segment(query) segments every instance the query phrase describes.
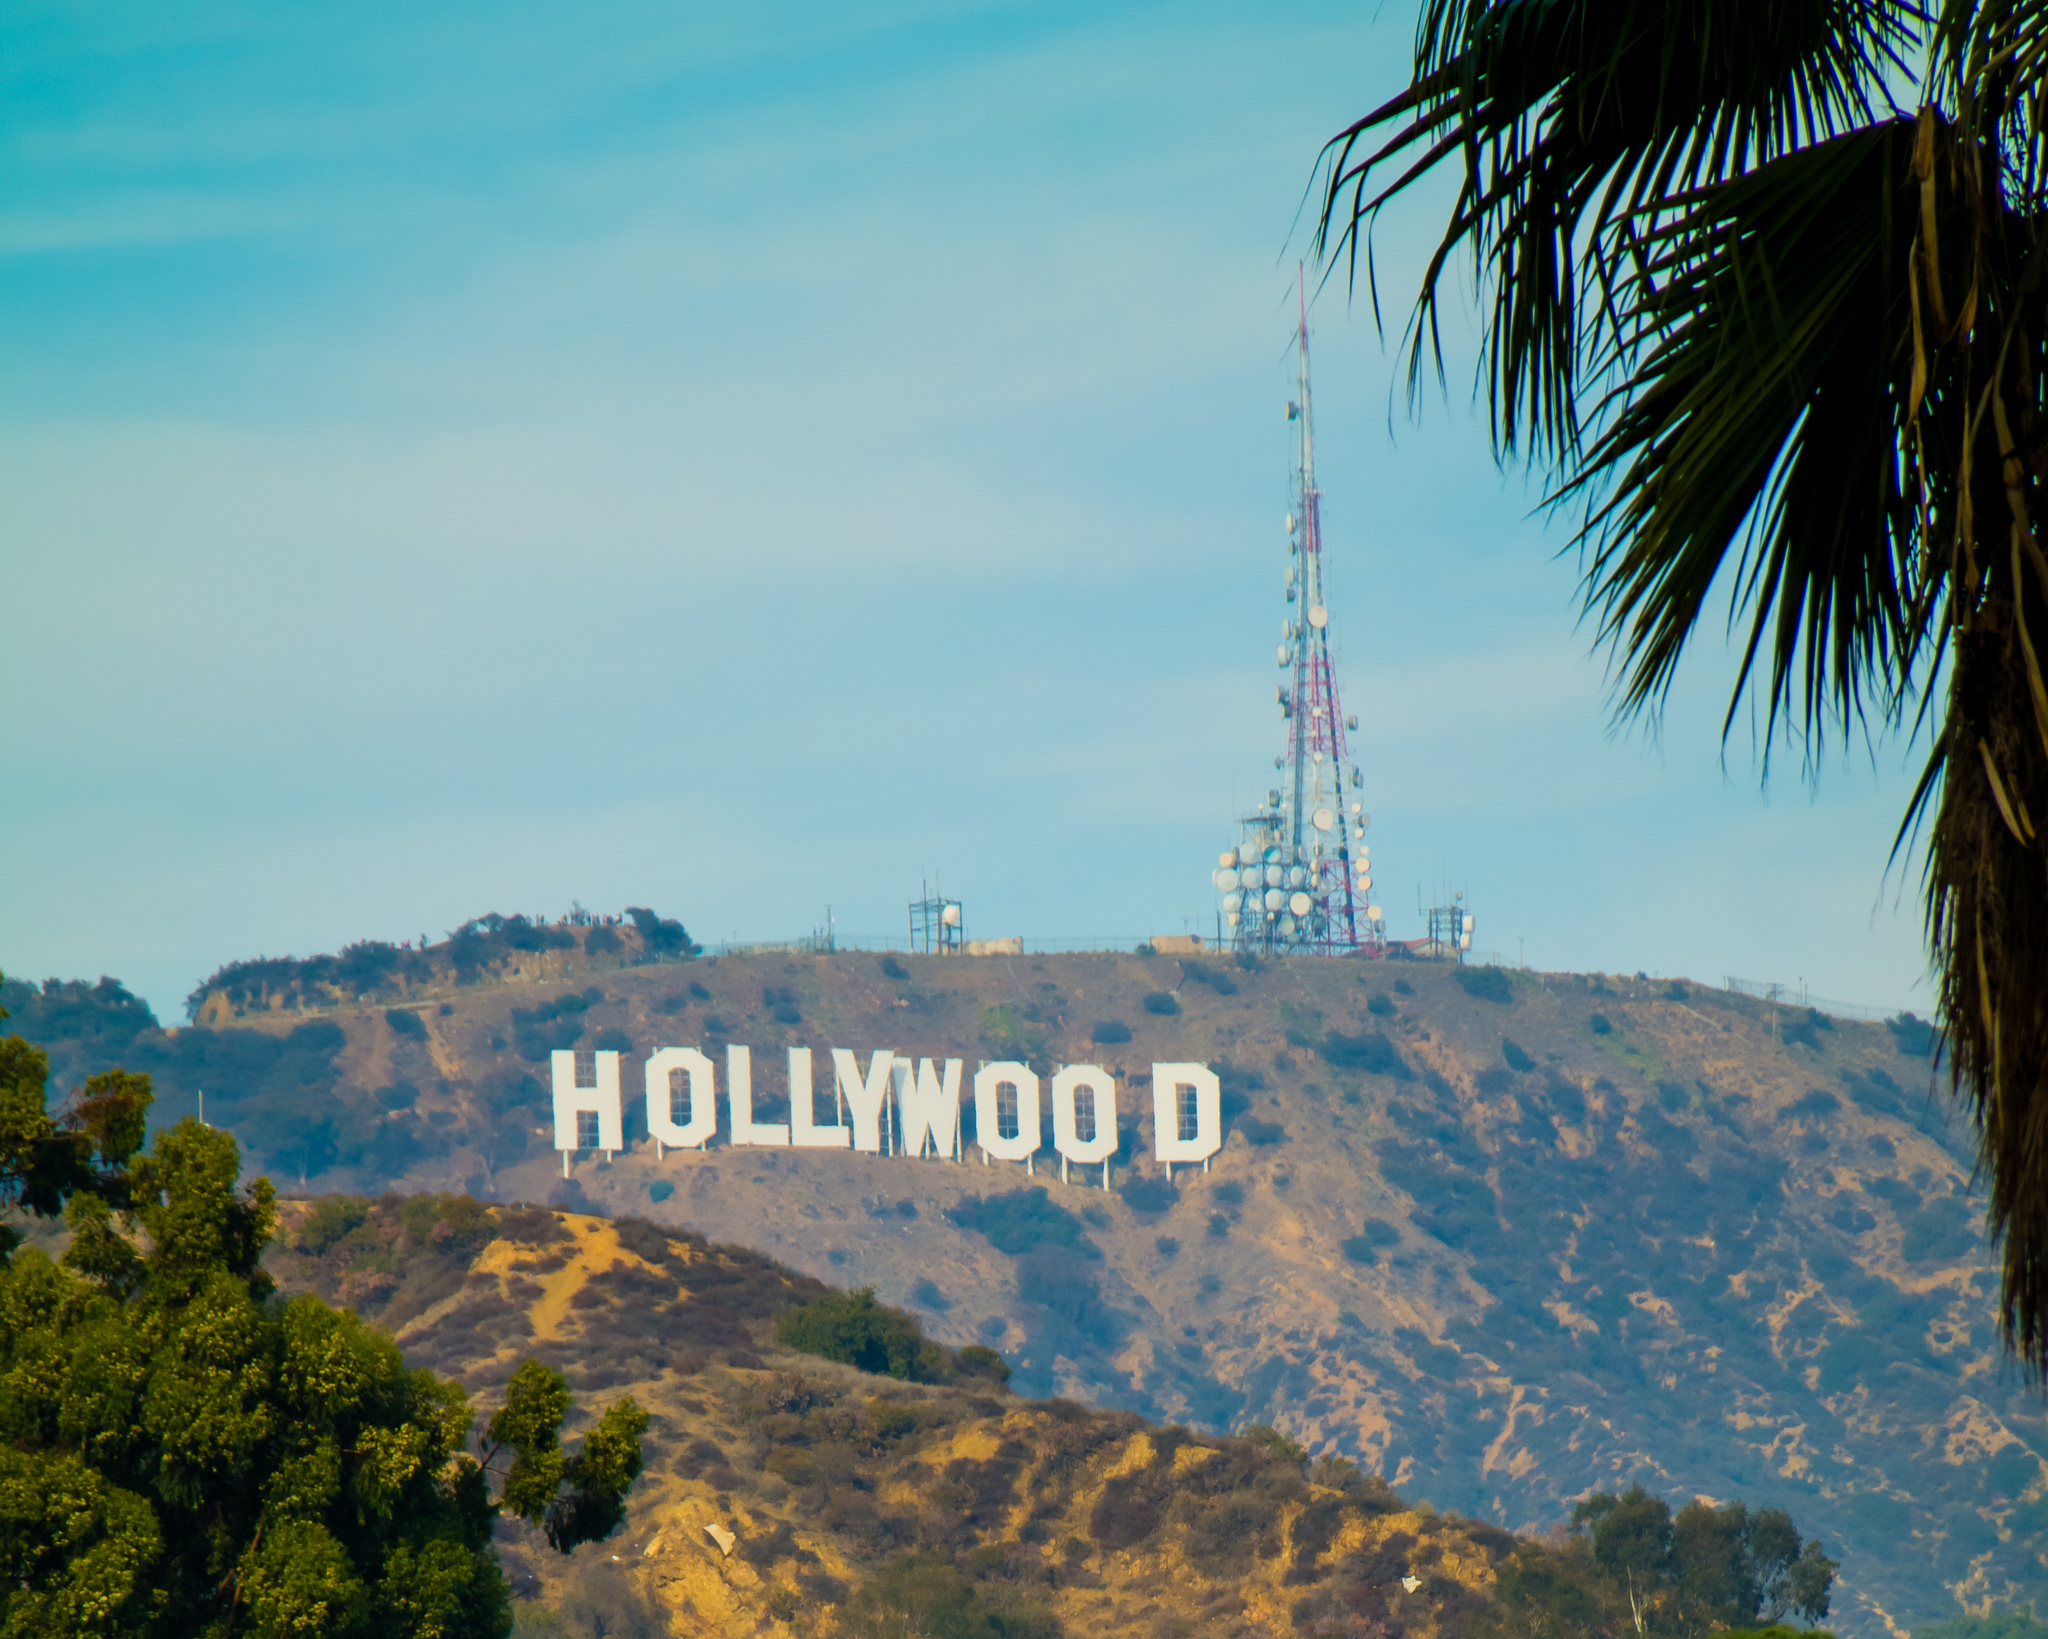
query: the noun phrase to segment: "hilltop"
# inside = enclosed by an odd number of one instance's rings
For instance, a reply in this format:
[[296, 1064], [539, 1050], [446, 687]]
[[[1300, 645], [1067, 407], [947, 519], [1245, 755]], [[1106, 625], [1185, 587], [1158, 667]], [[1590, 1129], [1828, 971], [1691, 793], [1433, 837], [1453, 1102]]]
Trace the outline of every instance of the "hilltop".
[[[1946, 1122], [1923, 1025], [1846, 1023], [1683, 982], [1304, 960], [1238, 965], [1126, 954], [962, 959], [782, 954], [591, 967], [582, 947], [545, 954], [561, 971], [437, 978], [344, 1006], [201, 997], [217, 1024], [168, 1033], [139, 1022], [117, 989], [9, 987], [5, 1003], [72, 1080], [109, 1056], [156, 1075], [162, 1115], [188, 1114], [197, 1090], [287, 1188], [450, 1190], [645, 1217], [765, 1251], [806, 1276], [874, 1287], [948, 1344], [989, 1343], [1014, 1366], [1014, 1387], [1220, 1431], [1269, 1422], [1317, 1456], [1345, 1457], [1437, 1507], [1513, 1530], [1548, 1530], [1587, 1492], [1639, 1482], [1676, 1502], [1699, 1494], [1785, 1508], [1843, 1561], [1834, 1626], [1862, 1635], [2041, 1592], [2048, 1498], [2042, 1413], [1999, 1363], [1965, 1132]], [[1105, 1063], [1119, 1078], [1129, 1142], [1111, 1192], [1015, 1167], [716, 1146], [657, 1161], [645, 1143], [561, 1177], [543, 1085], [549, 1051], [732, 1043], [754, 1047], [757, 1102], [780, 1087], [784, 1045], [962, 1058]], [[1229, 1137], [1210, 1171], [1166, 1182], [1150, 1156], [1149, 1063], [1206, 1060], [1223, 1074]]]

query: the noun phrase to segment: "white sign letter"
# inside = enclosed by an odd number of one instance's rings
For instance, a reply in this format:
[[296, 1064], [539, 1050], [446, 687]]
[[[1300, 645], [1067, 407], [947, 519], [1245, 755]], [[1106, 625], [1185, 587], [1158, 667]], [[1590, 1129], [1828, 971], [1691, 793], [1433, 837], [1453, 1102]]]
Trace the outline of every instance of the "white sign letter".
[[730, 1137], [733, 1145], [786, 1146], [789, 1141], [789, 1128], [782, 1124], [756, 1124], [752, 1118], [751, 1049], [744, 1046], [728, 1046], [728, 1094], [730, 1105]]
[[[1025, 1064], [1007, 1061], [984, 1065], [974, 1077], [977, 1141], [987, 1155], [1000, 1160], [1028, 1160], [1040, 1146], [1039, 1078]], [[1004, 1135], [1004, 1106], [1012, 1101], [1001, 1097], [999, 1090], [1005, 1086], [1013, 1089], [1013, 1135]]]
[[619, 1066], [620, 1055], [615, 1051], [601, 1051], [589, 1055], [592, 1067], [585, 1075], [579, 1073], [579, 1060], [587, 1056], [570, 1050], [555, 1050], [551, 1056], [555, 1141], [557, 1150], [601, 1149], [609, 1152], [624, 1149]]
[[1164, 1163], [1204, 1161], [1221, 1149], [1220, 1080], [1205, 1065], [1194, 1063], [1154, 1063], [1153, 1088], [1156, 1156]]
[[658, 1143], [680, 1148], [700, 1148], [716, 1133], [715, 1070], [709, 1058], [697, 1048], [659, 1048], [645, 1063], [648, 1131]]
[[872, 1155], [881, 1153], [881, 1120], [889, 1084], [893, 1054], [890, 1050], [877, 1051], [871, 1057], [868, 1073], [864, 1081], [859, 1072], [855, 1055], [851, 1050], [833, 1049], [832, 1053], [839, 1096], [843, 1099], [852, 1117], [852, 1148]]
[[[1065, 1159], [1078, 1164], [1100, 1163], [1115, 1153], [1118, 1144], [1115, 1080], [1104, 1068], [1090, 1065], [1064, 1067], [1053, 1076], [1050, 1089], [1054, 1132], [1054, 1147]], [[1080, 1136], [1083, 1126], [1093, 1129], [1088, 1137]]]
[[845, 1127], [836, 1121], [823, 1127], [814, 1124], [812, 1064], [812, 1050], [792, 1047], [788, 1051], [790, 1095], [790, 1142], [793, 1147], [844, 1148], [850, 1145], [850, 1135]]
[[901, 1142], [899, 1152], [921, 1158], [928, 1136], [934, 1155], [951, 1161], [954, 1156], [959, 1128], [960, 1087], [962, 1060], [944, 1060], [943, 1079], [930, 1058], [918, 1061], [914, 1078], [909, 1059], [898, 1059], [893, 1066]]

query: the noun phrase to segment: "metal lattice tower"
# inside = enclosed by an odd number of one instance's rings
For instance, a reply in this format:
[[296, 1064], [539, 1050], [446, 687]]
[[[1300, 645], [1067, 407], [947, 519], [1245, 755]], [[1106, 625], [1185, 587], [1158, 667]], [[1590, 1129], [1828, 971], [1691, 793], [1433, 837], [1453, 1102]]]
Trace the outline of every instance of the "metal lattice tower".
[[1214, 874], [1231, 943], [1236, 949], [1377, 955], [1384, 951], [1381, 910], [1373, 904], [1362, 773], [1351, 760], [1346, 736], [1358, 723], [1343, 713], [1330, 653], [1319, 492], [1316, 482], [1308, 336], [1304, 287], [1296, 340], [1299, 398], [1287, 404], [1288, 419], [1299, 424], [1285, 580], [1287, 606], [1276, 660], [1292, 680], [1275, 691], [1287, 728], [1286, 752], [1274, 762], [1284, 778], [1264, 807], [1242, 817], [1240, 847], [1224, 853]]

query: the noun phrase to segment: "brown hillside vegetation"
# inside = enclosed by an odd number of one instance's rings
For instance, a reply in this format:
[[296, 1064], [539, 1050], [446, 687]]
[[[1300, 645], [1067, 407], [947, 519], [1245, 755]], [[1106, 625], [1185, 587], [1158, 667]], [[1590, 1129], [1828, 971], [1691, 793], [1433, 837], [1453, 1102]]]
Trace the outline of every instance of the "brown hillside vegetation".
[[[1924, 1026], [1847, 1023], [1684, 982], [1302, 959], [1240, 966], [1129, 954], [947, 959], [774, 953], [470, 982], [329, 1009], [246, 1007], [220, 1029], [145, 1029], [111, 987], [8, 988], [7, 1005], [68, 1080], [115, 1058], [156, 1077], [162, 1116], [186, 1114], [196, 1088], [286, 1189], [452, 1190], [654, 1218], [917, 1311], [935, 1339], [1000, 1349], [1019, 1389], [1223, 1433], [1260, 1423], [1449, 1510], [1514, 1530], [1549, 1530], [1587, 1493], [1641, 1484], [1676, 1505], [1700, 1494], [1788, 1510], [1843, 1562], [1834, 1624], [1858, 1636], [2048, 1592], [2048, 1422], [1999, 1359], [1966, 1137], [1934, 1094]], [[830, 1047], [961, 1058], [1104, 1063], [1118, 1075], [1127, 1145], [1109, 1193], [1041, 1156], [1035, 1175], [1000, 1165], [730, 1147], [656, 1157], [629, 1120], [629, 1149], [609, 1162], [583, 1155], [563, 1180], [543, 1086], [553, 1048], [618, 1048], [630, 1113], [641, 1101], [639, 1059], [658, 1045], [752, 1046], [759, 1120], [781, 1120], [784, 1046], [812, 1047], [828, 1097]], [[1223, 1074], [1228, 1137], [1211, 1170], [1167, 1181], [1150, 1159], [1149, 1064], [1208, 1061]]]
[[580, 1424], [626, 1391], [652, 1413], [645, 1468], [620, 1537], [565, 1560], [517, 1521], [500, 1527], [500, 1551], [521, 1597], [571, 1613], [594, 1607], [621, 1625], [643, 1608], [662, 1631], [732, 1635], [861, 1632], [918, 1573], [940, 1568], [1016, 1634], [1356, 1634], [1458, 1639], [1519, 1617], [1494, 1599], [1501, 1567], [1544, 1565], [1600, 1594], [1579, 1553], [1415, 1506], [1339, 1459], [1309, 1465], [1276, 1437], [1215, 1437], [1062, 1400], [1022, 1403], [988, 1379], [946, 1370], [953, 1383], [900, 1382], [776, 1347], [768, 1320], [825, 1289], [752, 1253], [634, 1219], [614, 1221], [529, 1208], [493, 1209], [461, 1196], [285, 1201], [270, 1266], [283, 1286], [356, 1302], [404, 1343], [409, 1361], [460, 1375], [487, 1408], [518, 1359], [533, 1353], [564, 1368], [578, 1387]]

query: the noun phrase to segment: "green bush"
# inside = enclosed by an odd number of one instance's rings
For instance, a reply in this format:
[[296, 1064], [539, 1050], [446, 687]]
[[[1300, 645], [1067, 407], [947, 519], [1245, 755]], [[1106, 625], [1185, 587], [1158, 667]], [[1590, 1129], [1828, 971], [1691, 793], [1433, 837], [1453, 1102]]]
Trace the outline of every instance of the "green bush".
[[1903, 1012], [1894, 1018], [1884, 1021], [1894, 1037], [1899, 1053], [1910, 1056], [1930, 1057], [1934, 1051], [1936, 1032], [1932, 1025], [1909, 1012]]
[[996, 1250], [1018, 1257], [1046, 1245], [1074, 1247], [1092, 1257], [1100, 1255], [1086, 1238], [1080, 1221], [1063, 1207], [1052, 1202], [1045, 1186], [1033, 1186], [984, 1197], [969, 1197], [947, 1210], [948, 1219], [959, 1227], [981, 1233]]
[[1175, 1016], [1181, 1012], [1181, 1005], [1174, 993], [1163, 991], [1148, 993], [1143, 1000], [1142, 1006], [1146, 1012], [1159, 1016]]
[[627, 907], [626, 914], [640, 935], [645, 949], [651, 958], [686, 959], [699, 954], [701, 947], [691, 941], [683, 925], [677, 919], [660, 917], [647, 907]]
[[1414, 1080], [1414, 1073], [1388, 1038], [1380, 1032], [1354, 1037], [1332, 1030], [1317, 1044], [1321, 1056], [1334, 1067], [1388, 1076], [1398, 1081]]
[[1119, 1191], [1126, 1204], [1135, 1211], [1146, 1213], [1160, 1213], [1169, 1210], [1179, 1199], [1178, 1192], [1172, 1184], [1158, 1175], [1128, 1173]]
[[1287, 1463], [1298, 1466], [1306, 1465], [1308, 1452], [1269, 1425], [1253, 1424], [1240, 1431], [1240, 1437], [1253, 1442]]
[[783, 1312], [776, 1320], [776, 1339], [787, 1348], [849, 1365], [866, 1372], [919, 1382], [942, 1382], [948, 1374], [944, 1350], [924, 1337], [918, 1321], [906, 1312], [880, 1304], [871, 1286], [851, 1292], [830, 1292], [812, 1302]]
[[1225, 974], [1194, 961], [1184, 960], [1182, 966], [1184, 981], [1205, 984], [1221, 995], [1233, 995], [1239, 993], [1237, 983]]
[[1589, 1018], [1589, 1027], [1595, 1035], [1604, 1036], [1612, 1033], [1613, 1027], [1608, 1018], [1604, 1014], [1596, 1013]]
[[984, 1345], [972, 1344], [959, 1349], [955, 1357], [956, 1369], [962, 1378], [981, 1379], [1007, 1385], [1012, 1370], [996, 1351]]
[[1118, 1020], [1106, 1020], [1095, 1023], [1092, 1032], [1092, 1040], [1098, 1044], [1115, 1044], [1126, 1043], [1132, 1040], [1132, 1033], [1128, 1025]]
[[1383, 1017], [1389, 1017], [1395, 1014], [1396, 1008], [1390, 996], [1383, 992], [1377, 992], [1367, 1002], [1367, 1012]]
[[321, 1255], [368, 1220], [368, 1203], [359, 1197], [332, 1196], [321, 1200], [301, 1226], [297, 1239], [299, 1249], [313, 1256]]
[[1529, 1054], [1511, 1039], [1503, 1038], [1502, 1050], [1504, 1059], [1512, 1069], [1518, 1072], [1529, 1072], [1536, 1068], [1535, 1062]]
[[1382, 1249], [1400, 1244], [1400, 1235], [1395, 1226], [1383, 1219], [1369, 1218], [1363, 1222], [1360, 1234], [1345, 1240], [1341, 1245], [1346, 1257], [1355, 1262], [1371, 1264]]
[[1235, 1128], [1253, 1147], [1270, 1147], [1286, 1141], [1287, 1132], [1281, 1124], [1246, 1115], [1236, 1121]]
[[841, 1611], [842, 1622], [854, 1639], [904, 1639], [907, 1634], [923, 1639], [1057, 1639], [1061, 1628], [1051, 1612], [996, 1584], [976, 1584], [939, 1556], [912, 1554], [885, 1563]]
[[1453, 980], [1472, 997], [1502, 1005], [1512, 1005], [1515, 1001], [1515, 993], [1507, 971], [1495, 965], [1461, 966], [1452, 969]]
[[384, 1014], [387, 1024], [396, 1035], [421, 1040], [426, 1039], [427, 1031], [423, 1020], [416, 1012], [406, 1009], [390, 1009]]

